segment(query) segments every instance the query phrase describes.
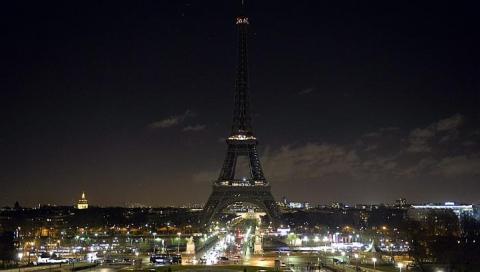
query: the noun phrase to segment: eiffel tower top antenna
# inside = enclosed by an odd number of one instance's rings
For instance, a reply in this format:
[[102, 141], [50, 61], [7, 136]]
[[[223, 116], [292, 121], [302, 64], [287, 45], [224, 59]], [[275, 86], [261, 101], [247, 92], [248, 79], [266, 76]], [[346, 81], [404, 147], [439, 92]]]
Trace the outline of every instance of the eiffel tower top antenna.
[[248, 92], [248, 29], [249, 21], [245, 11], [245, 1], [241, 0], [241, 8], [240, 15], [236, 17], [236, 21], [238, 36], [238, 63], [235, 84], [235, 91], [233, 121], [231, 133], [230, 137], [253, 137], [253, 134], [251, 122], [250, 108]]

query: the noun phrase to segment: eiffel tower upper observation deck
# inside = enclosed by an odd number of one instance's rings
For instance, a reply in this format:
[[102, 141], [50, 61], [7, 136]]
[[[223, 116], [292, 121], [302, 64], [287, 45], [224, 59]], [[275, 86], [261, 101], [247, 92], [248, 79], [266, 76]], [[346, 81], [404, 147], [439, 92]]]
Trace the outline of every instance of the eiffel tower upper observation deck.
[[[272, 221], [276, 221], [279, 216], [278, 208], [270, 191], [270, 186], [265, 177], [262, 169], [257, 150], [257, 141], [252, 129], [248, 91], [248, 34], [249, 20], [245, 13], [245, 6], [242, 0], [242, 11], [240, 15], [236, 17], [236, 23], [238, 34], [238, 64], [235, 84], [233, 122], [230, 135], [226, 140], [228, 146], [226, 156], [219, 177], [213, 184], [213, 190], [204, 208], [204, 214], [203, 223], [209, 222], [215, 215], [230, 205], [237, 202], [243, 202], [252, 204], [265, 211]], [[239, 158], [244, 158], [249, 169], [249, 177], [236, 177], [237, 167]]]

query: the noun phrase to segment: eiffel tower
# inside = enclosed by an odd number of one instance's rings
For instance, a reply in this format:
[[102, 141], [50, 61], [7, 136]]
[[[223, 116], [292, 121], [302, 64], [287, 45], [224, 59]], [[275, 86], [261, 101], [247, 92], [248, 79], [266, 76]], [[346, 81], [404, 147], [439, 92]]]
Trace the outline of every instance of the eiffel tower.
[[[265, 178], [260, 162], [257, 150], [257, 140], [253, 133], [251, 122], [250, 107], [248, 93], [248, 57], [247, 52], [249, 19], [245, 14], [245, 6], [243, 1], [240, 15], [236, 17], [236, 24], [238, 32], [238, 39], [239, 45], [237, 75], [236, 73], [234, 104], [233, 123], [230, 135], [226, 140], [228, 146], [226, 156], [219, 176], [217, 180], [213, 182], [213, 190], [203, 210], [203, 225], [209, 222], [219, 213], [230, 205], [239, 202], [251, 204], [264, 211], [272, 222], [276, 223], [279, 218], [279, 211], [270, 189], [270, 185]], [[236, 178], [237, 162], [242, 156], [247, 162], [249, 170], [249, 177]]]

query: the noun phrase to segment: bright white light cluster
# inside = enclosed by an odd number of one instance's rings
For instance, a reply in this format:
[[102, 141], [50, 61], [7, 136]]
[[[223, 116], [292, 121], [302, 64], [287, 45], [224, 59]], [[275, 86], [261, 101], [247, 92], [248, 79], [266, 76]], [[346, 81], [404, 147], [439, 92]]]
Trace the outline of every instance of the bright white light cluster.
[[248, 19], [249, 18], [243, 17], [238, 17], [236, 20], [236, 24], [249, 24]]
[[228, 138], [230, 140], [255, 140], [257, 139], [253, 136], [239, 135], [233, 135]]

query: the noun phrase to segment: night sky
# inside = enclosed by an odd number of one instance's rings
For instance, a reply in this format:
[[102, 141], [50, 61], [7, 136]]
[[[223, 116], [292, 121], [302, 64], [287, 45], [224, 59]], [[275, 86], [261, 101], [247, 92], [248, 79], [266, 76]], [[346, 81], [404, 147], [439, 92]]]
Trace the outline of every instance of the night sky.
[[[84, 190], [92, 205], [120, 205], [139, 203], [156, 206], [207, 201], [212, 181], [218, 177], [226, 149], [225, 139], [230, 131], [237, 50], [234, 19], [239, 6], [237, 1], [172, 1], [4, 1], [0, 8], [1, 41], [0, 46], [0, 205], [12, 205], [17, 200], [26, 207], [42, 203], [72, 205]], [[326, 204], [335, 201], [350, 203], [392, 202], [401, 196], [415, 202], [442, 202], [448, 200], [480, 203], [480, 52], [478, 7], [474, 1], [259, 1], [249, 1], [250, 34], [250, 87], [254, 128], [266, 177], [271, 183], [274, 196]]]

